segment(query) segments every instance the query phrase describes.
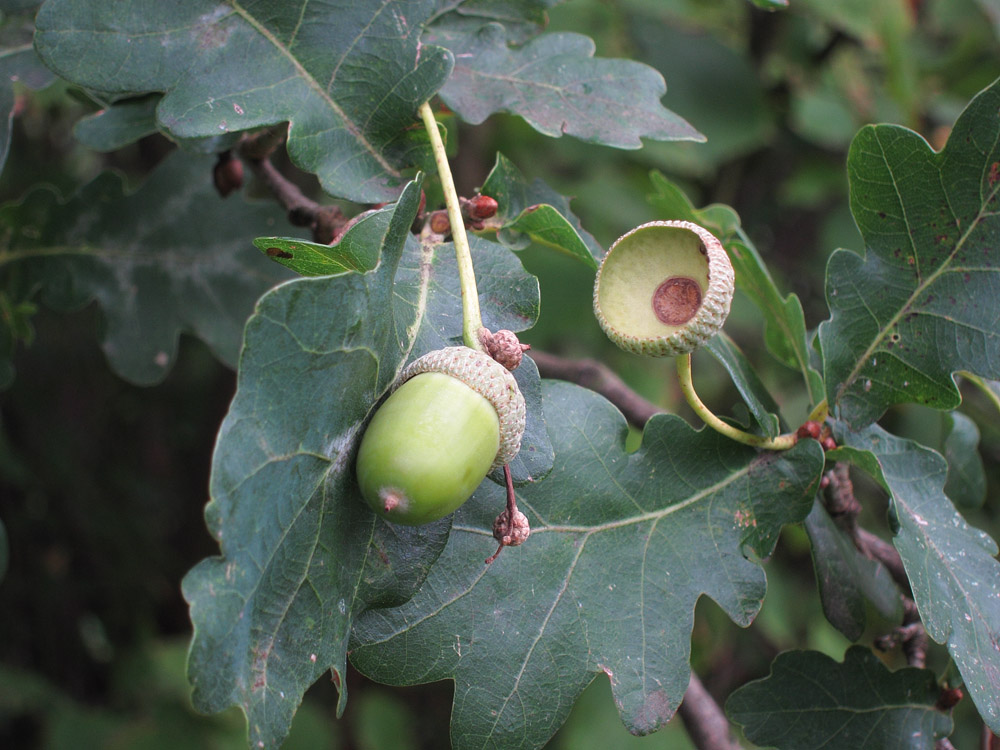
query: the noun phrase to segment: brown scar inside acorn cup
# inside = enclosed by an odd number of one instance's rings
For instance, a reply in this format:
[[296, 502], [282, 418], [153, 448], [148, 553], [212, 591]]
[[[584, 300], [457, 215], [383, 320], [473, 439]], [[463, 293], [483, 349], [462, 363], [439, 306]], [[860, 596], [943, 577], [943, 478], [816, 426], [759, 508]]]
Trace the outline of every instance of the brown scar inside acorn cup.
[[694, 279], [681, 276], [669, 277], [659, 285], [653, 295], [651, 300], [654, 313], [661, 322], [667, 325], [682, 325], [695, 316], [702, 302], [702, 294], [700, 286]]
[[721, 328], [729, 311], [734, 282], [734, 269], [720, 241], [704, 228], [687, 221], [657, 221], [641, 225], [619, 238], [609, 249], [601, 263], [595, 283], [594, 310], [602, 328], [617, 345], [630, 352], [648, 356], [675, 356], [689, 352], [708, 341]]

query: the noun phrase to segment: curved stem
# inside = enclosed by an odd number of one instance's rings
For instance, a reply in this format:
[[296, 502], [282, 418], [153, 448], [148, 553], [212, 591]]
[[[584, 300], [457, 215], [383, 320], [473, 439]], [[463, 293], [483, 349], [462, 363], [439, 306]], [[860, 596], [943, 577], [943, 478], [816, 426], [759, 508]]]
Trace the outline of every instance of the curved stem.
[[765, 436], [753, 434], [738, 429], [724, 422], [711, 411], [699, 398], [694, 388], [691, 367], [691, 353], [677, 357], [677, 372], [681, 389], [689, 405], [707, 425], [718, 432], [735, 441], [757, 448], [769, 450], [787, 450], [796, 444], [797, 436], [793, 433], [784, 434], [772, 439]]
[[457, 193], [444, 146], [438, 127], [428, 102], [424, 102], [418, 110], [430, 140], [443, 190], [456, 253], [463, 305], [463, 338], [465, 345], [478, 351], [483, 351], [483, 346], [478, 337], [478, 330], [483, 327], [476, 283], [470, 248]]

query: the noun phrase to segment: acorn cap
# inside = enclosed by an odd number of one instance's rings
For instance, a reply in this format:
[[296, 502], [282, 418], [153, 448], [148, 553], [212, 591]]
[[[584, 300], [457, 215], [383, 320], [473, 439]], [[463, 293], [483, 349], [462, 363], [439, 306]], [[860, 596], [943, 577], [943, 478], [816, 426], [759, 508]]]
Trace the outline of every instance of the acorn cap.
[[647, 356], [673, 356], [690, 352], [703, 344], [720, 330], [729, 312], [734, 289], [734, 271], [728, 256], [720, 241], [704, 228], [688, 221], [655, 221], [638, 226], [618, 239], [605, 255], [597, 274], [594, 293], [594, 312], [602, 328], [612, 341], [625, 350]]
[[406, 367], [393, 387], [393, 391], [411, 378], [424, 372], [438, 372], [446, 374], [461, 381], [492, 404], [498, 416], [500, 425], [500, 440], [499, 449], [491, 468], [498, 468], [510, 462], [517, 455], [525, 427], [526, 413], [525, 401], [511, 372], [487, 355], [465, 346], [456, 346], [435, 350], [419, 358]]

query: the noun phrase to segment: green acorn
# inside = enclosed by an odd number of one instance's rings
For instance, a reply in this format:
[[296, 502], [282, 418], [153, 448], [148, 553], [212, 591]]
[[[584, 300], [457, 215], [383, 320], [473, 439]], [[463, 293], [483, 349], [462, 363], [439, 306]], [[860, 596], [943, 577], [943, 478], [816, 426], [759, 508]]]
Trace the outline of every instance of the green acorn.
[[595, 281], [594, 310], [601, 327], [613, 342], [627, 351], [648, 356], [674, 356], [692, 351], [707, 341], [720, 330], [729, 312], [734, 289], [734, 272], [728, 256], [720, 241], [704, 228], [687, 221], [656, 221], [641, 225], [622, 236], [612, 245], [602, 262]]
[[489, 472], [510, 462], [519, 450], [526, 417], [525, 401], [511, 372], [484, 353], [462, 346], [433, 351], [414, 361], [403, 372], [388, 399], [377, 410], [363, 436], [355, 467], [362, 496], [377, 514], [390, 521], [407, 525], [428, 523], [450, 514], [467, 500]]

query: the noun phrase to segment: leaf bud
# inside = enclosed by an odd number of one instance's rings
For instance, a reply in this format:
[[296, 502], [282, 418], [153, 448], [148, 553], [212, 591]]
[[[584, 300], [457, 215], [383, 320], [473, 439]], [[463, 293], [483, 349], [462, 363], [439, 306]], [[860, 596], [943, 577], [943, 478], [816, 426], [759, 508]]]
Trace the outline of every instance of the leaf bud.
[[451, 229], [450, 221], [446, 210], [438, 210], [431, 213], [429, 219], [430, 230], [436, 234], [442, 235], [446, 235], [450, 233]]
[[231, 152], [227, 151], [218, 154], [218, 159], [213, 169], [213, 183], [220, 196], [225, 198], [234, 191], [239, 189], [243, 186], [244, 174], [243, 165], [241, 159], [233, 158]]
[[463, 213], [467, 218], [475, 222], [479, 222], [491, 218], [496, 215], [498, 208], [498, 203], [494, 198], [481, 194], [473, 197], [473, 198], [461, 201]]
[[814, 439], [820, 439], [821, 433], [821, 425], [816, 420], [809, 420], [804, 423], [798, 428], [797, 433], [798, 438], [803, 439], [809, 438]]

